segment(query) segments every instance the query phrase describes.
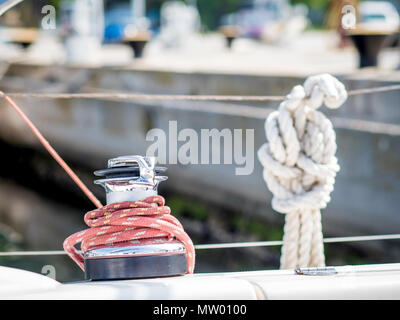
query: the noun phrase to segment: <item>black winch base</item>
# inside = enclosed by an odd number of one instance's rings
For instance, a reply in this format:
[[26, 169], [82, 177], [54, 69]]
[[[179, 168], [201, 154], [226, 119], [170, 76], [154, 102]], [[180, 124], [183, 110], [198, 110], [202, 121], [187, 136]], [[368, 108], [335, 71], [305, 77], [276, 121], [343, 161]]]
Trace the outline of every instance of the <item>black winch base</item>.
[[96, 258], [85, 259], [84, 263], [85, 267], [85, 278], [88, 280], [104, 280], [127, 279], [149, 278], [182, 275], [186, 273], [187, 267], [187, 263], [185, 254], [173, 254], [171, 255], [137, 256], [112, 258], [104, 258], [94, 259]]

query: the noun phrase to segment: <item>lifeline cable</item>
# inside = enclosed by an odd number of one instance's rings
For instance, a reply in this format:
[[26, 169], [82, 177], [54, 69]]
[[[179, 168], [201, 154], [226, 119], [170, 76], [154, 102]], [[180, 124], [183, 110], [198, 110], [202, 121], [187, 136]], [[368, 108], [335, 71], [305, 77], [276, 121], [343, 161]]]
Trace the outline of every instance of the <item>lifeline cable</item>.
[[[255, 96], [247, 95], [249, 96], [231, 95], [174, 95], [144, 94], [136, 93], [138, 94], [126, 93], [111, 92], [107, 93], [7, 93], [8, 96], [16, 98], [30, 98], [53, 99], [103, 99], [108, 98], [126, 100], [165, 100], [188, 101], [238, 101], [236, 102], [245, 101], [261, 102], [274, 101], [281, 101], [285, 100], [285, 96]], [[377, 93], [400, 90], [400, 84], [393, 85], [361, 89], [348, 90], [348, 96], [353, 96], [365, 94]]]
[[162, 242], [169, 241], [164, 238], [173, 239], [174, 237], [183, 243], [186, 249], [187, 265], [187, 273], [193, 273], [195, 260], [195, 254], [193, 244], [190, 238], [184, 231], [182, 226], [176, 218], [170, 214], [170, 208], [166, 206], [164, 198], [157, 196], [150, 197], [140, 201], [118, 203], [107, 205], [103, 207], [100, 202], [58, 154], [17, 104], [9, 97], [0, 91], [0, 97], [4, 98], [17, 112], [45, 148], [67, 173], [93, 203], [98, 209], [88, 212], [85, 216], [85, 222], [92, 228], [73, 234], [64, 241], [64, 249], [73, 260], [84, 270], [82, 255], [76, 249], [74, 245], [81, 242], [83, 251], [90, 249], [94, 246], [98, 247], [131, 241], [142, 243], [144, 238], [157, 242]]
[[[194, 245], [194, 249], [199, 250], [222, 249], [242, 248], [261, 247], [265, 247], [280, 246], [284, 243], [280, 239], [275, 241], [262, 241], [240, 242], [205, 244], [200, 244]], [[354, 236], [334, 237], [324, 238], [322, 242], [330, 244], [337, 243], [360, 242], [376, 241], [391, 240], [400, 240], [400, 234], [385, 234], [381, 235]], [[39, 250], [35, 251], [12, 251], [0, 252], [0, 256], [31, 256], [64, 255], [68, 254], [63, 250], [48, 250], [42, 251]]]

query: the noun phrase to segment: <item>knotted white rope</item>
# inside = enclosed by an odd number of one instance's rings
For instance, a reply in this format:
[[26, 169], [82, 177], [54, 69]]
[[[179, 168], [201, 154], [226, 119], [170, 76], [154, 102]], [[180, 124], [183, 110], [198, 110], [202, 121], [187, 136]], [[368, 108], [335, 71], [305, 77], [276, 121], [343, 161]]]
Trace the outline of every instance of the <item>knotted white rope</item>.
[[331, 121], [326, 118], [322, 113], [316, 110], [325, 102], [326, 106], [333, 109], [341, 106], [347, 98], [347, 93], [343, 84], [329, 74], [308, 77], [303, 86], [295, 86], [283, 102], [279, 105], [279, 110], [271, 113], [265, 123], [266, 136], [268, 141], [258, 151], [258, 157], [264, 168], [263, 176], [269, 189], [273, 194], [272, 205], [273, 209], [281, 213], [286, 214], [281, 259], [281, 269], [290, 269], [300, 267], [317, 267], [325, 265], [320, 209], [325, 208], [330, 199], [330, 194], [333, 189], [336, 174], [340, 169], [335, 156], [336, 150], [336, 138]]

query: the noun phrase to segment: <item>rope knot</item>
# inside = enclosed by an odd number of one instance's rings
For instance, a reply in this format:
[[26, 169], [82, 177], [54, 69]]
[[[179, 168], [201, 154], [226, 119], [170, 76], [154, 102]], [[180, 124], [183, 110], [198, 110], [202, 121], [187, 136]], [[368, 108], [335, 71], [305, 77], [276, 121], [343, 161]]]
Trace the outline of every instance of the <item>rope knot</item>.
[[258, 157], [264, 167], [264, 177], [270, 190], [275, 194], [271, 204], [275, 210], [282, 213], [292, 212], [303, 208], [312, 209], [320, 209], [325, 207], [330, 200], [329, 195], [333, 189], [334, 179], [339, 167], [335, 156], [336, 148], [336, 137], [331, 123], [323, 114], [316, 110], [324, 102], [332, 108], [336, 108], [346, 100], [347, 94], [343, 84], [329, 74], [310, 77], [306, 80], [303, 86], [295, 86], [285, 100], [281, 104], [278, 111], [272, 112], [266, 120], [265, 127], [268, 143], [264, 144], [258, 151]]
[[306, 80], [303, 86], [295, 86], [280, 105], [278, 111], [272, 112], [268, 117], [265, 123], [265, 131], [268, 142], [263, 145], [258, 151], [258, 157], [264, 168], [263, 175], [268, 187], [273, 194], [272, 205], [273, 209], [281, 213], [287, 214], [291, 213], [298, 215], [306, 212], [314, 212], [326, 207], [333, 189], [336, 173], [340, 170], [335, 155], [337, 147], [335, 133], [331, 122], [317, 109], [324, 103], [330, 108], [338, 108], [347, 98], [347, 93], [343, 84], [331, 75], [324, 74], [310, 77]]
[[340, 107], [346, 100], [348, 95], [346, 90], [343, 84], [334, 77], [329, 74], [323, 74], [321, 75], [313, 76], [306, 79], [304, 85], [304, 89], [306, 94], [308, 98], [306, 100], [307, 104], [310, 108], [317, 109], [324, 103], [328, 108], [335, 109]]

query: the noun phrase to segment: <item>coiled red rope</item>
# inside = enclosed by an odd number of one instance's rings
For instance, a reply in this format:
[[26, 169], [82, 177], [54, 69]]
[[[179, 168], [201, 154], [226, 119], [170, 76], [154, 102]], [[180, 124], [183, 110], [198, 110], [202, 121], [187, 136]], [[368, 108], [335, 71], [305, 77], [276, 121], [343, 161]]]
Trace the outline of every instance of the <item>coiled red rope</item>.
[[193, 273], [195, 261], [195, 255], [193, 243], [178, 220], [170, 214], [170, 208], [166, 206], [164, 198], [160, 196], [155, 196], [149, 197], [141, 201], [129, 201], [107, 205], [103, 207], [101, 203], [92, 193], [49, 143], [17, 104], [9, 97], [0, 91], [0, 98], [4, 98], [9, 104], [17, 112], [40, 142], [50, 154], [60, 165], [93, 203], [98, 208], [87, 213], [84, 218], [85, 223], [91, 228], [72, 235], [65, 240], [63, 246], [68, 255], [84, 270], [84, 260], [82, 254], [75, 247], [76, 244], [81, 243], [81, 248], [83, 253], [91, 249], [107, 246], [113, 246], [127, 244], [131, 242], [137, 245], [151, 243], [161, 243], [173, 240], [175, 238], [184, 244], [186, 250], [187, 264], [187, 273]]
[[[187, 273], [193, 273], [195, 261], [195, 255], [193, 243], [184, 230], [178, 219], [171, 215], [170, 207], [166, 206], [164, 198], [160, 196], [152, 196], [140, 201], [128, 201], [117, 203], [107, 205], [101, 208], [90, 211], [85, 215], [84, 220], [87, 225], [92, 228], [73, 234], [64, 241], [64, 249], [71, 258], [84, 270], [84, 260], [82, 253], [92, 249], [97, 249], [108, 246], [117, 246], [131, 243], [138, 245], [152, 243], [164, 243], [176, 239], [184, 244], [186, 250], [187, 266]], [[74, 246], [81, 242], [81, 254]]]

